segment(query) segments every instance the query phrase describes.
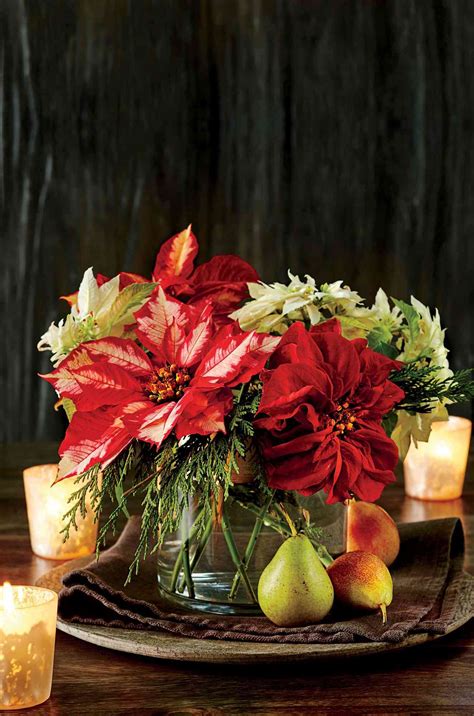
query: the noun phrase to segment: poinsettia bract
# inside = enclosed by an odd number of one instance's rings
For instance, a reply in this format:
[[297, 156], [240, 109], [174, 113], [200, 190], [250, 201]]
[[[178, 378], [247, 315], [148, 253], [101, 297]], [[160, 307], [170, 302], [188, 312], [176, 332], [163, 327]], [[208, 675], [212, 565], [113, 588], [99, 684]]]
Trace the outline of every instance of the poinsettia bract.
[[130, 339], [106, 338], [85, 343], [70, 354], [55, 371], [42, 377], [51, 382], [61, 397], [73, 400], [76, 410], [60, 449], [60, 478], [81, 474], [98, 462], [105, 468], [134, 438], [153, 444], [158, 448], [173, 431], [177, 438], [192, 434], [206, 435], [225, 430], [225, 417], [233, 408], [232, 388], [248, 380], [260, 372], [279, 339], [262, 334], [244, 332], [235, 324], [225, 326], [216, 331], [212, 314], [212, 304], [208, 302], [200, 310], [167, 296], [161, 286], [157, 292], [136, 314], [136, 335], [146, 350]]
[[385, 486], [395, 480], [394, 469], [399, 458], [396, 444], [386, 435], [381, 421], [404, 396], [403, 391], [388, 379], [389, 374], [401, 364], [371, 350], [364, 339], [348, 340], [341, 335], [339, 322], [334, 319], [307, 331], [301, 323], [295, 323], [288, 329], [270, 360], [270, 369], [263, 372], [263, 390], [259, 413], [261, 417], [256, 421], [266, 463], [269, 486], [284, 490], [294, 490], [307, 496], [323, 489], [328, 493], [327, 503], [341, 501], [354, 495], [366, 501], [377, 500]]

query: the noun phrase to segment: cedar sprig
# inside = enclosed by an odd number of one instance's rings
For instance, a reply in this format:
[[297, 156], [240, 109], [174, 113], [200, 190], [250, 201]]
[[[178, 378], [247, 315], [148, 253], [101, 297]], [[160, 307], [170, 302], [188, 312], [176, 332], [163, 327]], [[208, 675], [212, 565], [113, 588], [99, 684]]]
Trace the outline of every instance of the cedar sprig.
[[72, 529], [78, 530], [77, 520], [79, 515], [84, 518], [86, 514], [87, 510], [88, 495], [91, 494], [97, 504], [100, 498], [101, 489], [98, 484], [99, 480], [99, 466], [95, 465], [89, 470], [75, 478], [74, 483], [79, 488], [73, 492], [69, 498], [68, 502], [72, 506], [63, 517], [64, 526], [59, 533], [64, 535], [63, 540], [65, 542], [69, 539], [71, 530]]
[[411, 413], [430, 413], [439, 401], [446, 403], [453, 404], [468, 402], [474, 399], [474, 382], [471, 369], [458, 371], [451, 376], [440, 380], [439, 376], [440, 366], [421, 366], [417, 363], [408, 363], [398, 371], [393, 371], [389, 379], [405, 391], [405, 395], [401, 402], [396, 406], [396, 410], [405, 410]]
[[[129, 502], [132, 497], [140, 499], [142, 509], [140, 535], [127, 580], [138, 572], [140, 562], [156, 551], [167, 535], [178, 529], [184, 510], [193, 499], [198, 507], [197, 532], [198, 537], [213, 514], [213, 507], [222, 497], [226, 498], [233, 488], [232, 473], [239, 470], [238, 457], [245, 457], [254, 431], [253, 421], [261, 399], [261, 382], [255, 380], [234, 390], [234, 408], [227, 420], [227, 434], [219, 433], [212, 436], [192, 436], [178, 441], [173, 435], [166, 439], [159, 450], [150, 445], [135, 441], [108, 466], [101, 470], [96, 466], [76, 479], [79, 487], [72, 497], [72, 507], [65, 517], [67, 525], [64, 531], [66, 539], [72, 526], [77, 529], [76, 515], [85, 513], [88, 494], [97, 521], [102, 514], [106, 502], [111, 502], [112, 508], [99, 533], [97, 548], [106, 544], [108, 534], [116, 534], [122, 514], [129, 517]], [[258, 489], [265, 490], [263, 462], [259, 453], [255, 450], [254, 465]]]

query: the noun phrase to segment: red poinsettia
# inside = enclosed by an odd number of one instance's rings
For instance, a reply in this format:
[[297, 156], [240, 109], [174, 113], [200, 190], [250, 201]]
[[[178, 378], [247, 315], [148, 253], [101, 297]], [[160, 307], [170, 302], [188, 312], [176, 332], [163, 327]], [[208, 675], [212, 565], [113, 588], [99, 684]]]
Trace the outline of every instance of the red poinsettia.
[[[258, 273], [245, 260], [233, 255], [219, 255], [194, 269], [194, 263], [198, 250], [198, 242], [189, 225], [186, 229], [175, 235], [163, 243], [157, 255], [151, 280], [161, 286], [170, 295], [178, 298], [182, 301], [202, 309], [211, 300], [214, 310], [214, 320], [224, 324], [228, 315], [237, 308], [249, 296], [247, 283], [259, 281]], [[120, 290], [131, 283], [143, 283], [149, 280], [137, 274], [120, 272]], [[78, 292], [63, 297], [71, 305], [75, 304]], [[99, 286], [111, 279], [99, 273], [96, 278]]]
[[387, 484], [395, 480], [393, 472], [398, 458], [397, 446], [383, 431], [381, 420], [403, 398], [404, 392], [388, 379], [389, 372], [401, 365], [371, 350], [364, 339], [348, 340], [340, 335], [339, 323], [335, 320], [307, 331], [301, 323], [292, 324], [270, 359], [270, 368], [262, 372], [263, 392], [257, 424], [267, 469], [268, 481], [271, 487], [286, 490], [295, 490], [307, 496], [323, 488], [328, 494], [328, 503], [342, 501], [353, 494], [366, 501], [376, 501]]
[[225, 326], [216, 332], [212, 316], [212, 306], [209, 302], [200, 310], [170, 298], [160, 289], [136, 314], [136, 334], [148, 353], [131, 340], [118, 338], [105, 338], [85, 343], [77, 348], [51, 373], [43, 377], [52, 384], [61, 397], [72, 399], [76, 410], [61, 446], [60, 479], [80, 474], [98, 462], [105, 468], [135, 437], [159, 447], [172, 430], [178, 438], [191, 434], [208, 435], [225, 429], [224, 419], [233, 407], [232, 387], [247, 381], [261, 370], [279, 339], [253, 332], [242, 332], [236, 324]]
[[153, 280], [159, 283], [171, 294], [190, 304], [201, 308], [209, 300], [213, 303], [215, 320], [222, 319], [238, 307], [248, 295], [247, 283], [260, 280], [257, 272], [245, 261], [235, 255], [219, 255], [194, 269], [194, 260], [198, 251], [198, 242], [189, 225], [186, 229], [165, 242], [158, 253], [153, 274]]

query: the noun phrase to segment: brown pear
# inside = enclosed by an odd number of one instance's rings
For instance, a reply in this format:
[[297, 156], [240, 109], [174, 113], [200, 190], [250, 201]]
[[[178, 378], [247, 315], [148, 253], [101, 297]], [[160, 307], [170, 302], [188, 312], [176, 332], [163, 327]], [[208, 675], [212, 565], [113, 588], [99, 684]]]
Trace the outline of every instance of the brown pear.
[[352, 500], [348, 503], [347, 522], [347, 537], [346, 552], [361, 551], [368, 552], [378, 556], [388, 567], [392, 564], [398, 555], [400, 548], [400, 539], [397, 526], [389, 514], [377, 504]]
[[393, 584], [389, 570], [380, 558], [367, 552], [357, 551], [344, 554], [337, 558], [329, 567], [327, 571], [333, 585], [336, 600], [340, 603], [356, 609], [367, 610], [381, 609], [384, 624], [386, 622], [386, 608], [391, 604], [393, 596]]

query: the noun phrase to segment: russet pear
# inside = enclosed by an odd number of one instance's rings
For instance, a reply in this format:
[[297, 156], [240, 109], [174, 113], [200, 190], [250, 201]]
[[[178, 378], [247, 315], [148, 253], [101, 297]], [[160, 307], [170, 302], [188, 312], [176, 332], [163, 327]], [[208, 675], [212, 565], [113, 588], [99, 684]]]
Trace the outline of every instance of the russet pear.
[[304, 534], [295, 534], [284, 542], [261, 574], [258, 586], [258, 602], [264, 614], [276, 625], [291, 627], [311, 624], [321, 621], [328, 613], [333, 605], [334, 593], [332, 583], [311, 542]]
[[368, 552], [378, 556], [388, 567], [392, 564], [398, 555], [400, 548], [400, 539], [397, 526], [389, 514], [378, 505], [361, 501], [350, 500], [347, 507], [347, 539], [346, 552], [361, 551]]
[[341, 555], [330, 565], [327, 572], [333, 584], [336, 600], [342, 604], [358, 609], [367, 610], [381, 609], [384, 624], [386, 622], [386, 608], [391, 604], [393, 596], [393, 582], [388, 568], [380, 558], [370, 553], [361, 551], [354, 551]]

